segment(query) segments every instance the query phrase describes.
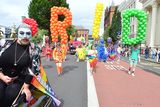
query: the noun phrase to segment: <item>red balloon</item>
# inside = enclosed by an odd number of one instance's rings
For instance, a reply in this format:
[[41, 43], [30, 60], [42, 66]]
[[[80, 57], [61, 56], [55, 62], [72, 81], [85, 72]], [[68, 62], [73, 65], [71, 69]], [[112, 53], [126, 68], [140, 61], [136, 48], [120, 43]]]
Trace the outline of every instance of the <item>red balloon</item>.
[[38, 24], [37, 23], [34, 19], [28, 18], [24, 18], [22, 22], [29, 25], [31, 28], [32, 32], [32, 36], [33, 36], [37, 33], [38, 29], [37, 28]]

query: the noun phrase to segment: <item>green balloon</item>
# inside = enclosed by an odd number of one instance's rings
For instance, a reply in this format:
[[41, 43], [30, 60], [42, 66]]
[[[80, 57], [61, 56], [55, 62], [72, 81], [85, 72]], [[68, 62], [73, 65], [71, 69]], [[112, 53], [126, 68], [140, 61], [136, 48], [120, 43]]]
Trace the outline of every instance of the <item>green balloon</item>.
[[[147, 15], [144, 11], [136, 9], [128, 9], [130, 10], [126, 10], [122, 15], [122, 21], [123, 19], [122, 24], [122, 33], [123, 31], [122, 36], [122, 42], [126, 44], [131, 45], [139, 43], [143, 41], [145, 37], [146, 33], [147, 16]], [[136, 17], [138, 21], [137, 35], [135, 38], [131, 38], [131, 40], [128, 36], [130, 33], [130, 17], [133, 17], [134, 16]]]

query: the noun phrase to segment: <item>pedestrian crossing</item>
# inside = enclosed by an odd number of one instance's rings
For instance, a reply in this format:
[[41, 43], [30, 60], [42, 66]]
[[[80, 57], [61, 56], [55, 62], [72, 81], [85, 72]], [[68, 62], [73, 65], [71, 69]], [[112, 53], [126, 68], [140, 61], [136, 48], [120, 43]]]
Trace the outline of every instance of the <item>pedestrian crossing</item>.
[[125, 71], [129, 70], [125, 67], [121, 65], [117, 62], [106, 62], [105, 64], [105, 68], [108, 70], [112, 70], [116, 71], [120, 70], [121, 71]]

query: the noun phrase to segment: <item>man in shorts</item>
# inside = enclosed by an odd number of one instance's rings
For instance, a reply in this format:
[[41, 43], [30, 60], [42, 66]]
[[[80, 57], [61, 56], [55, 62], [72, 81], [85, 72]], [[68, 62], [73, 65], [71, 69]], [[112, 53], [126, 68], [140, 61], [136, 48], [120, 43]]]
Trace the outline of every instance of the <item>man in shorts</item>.
[[135, 76], [135, 69], [138, 62], [139, 61], [140, 63], [140, 50], [138, 49], [138, 45], [133, 45], [135, 46], [131, 48], [131, 54], [129, 58], [130, 62], [130, 65], [128, 73], [132, 75], [133, 76]]

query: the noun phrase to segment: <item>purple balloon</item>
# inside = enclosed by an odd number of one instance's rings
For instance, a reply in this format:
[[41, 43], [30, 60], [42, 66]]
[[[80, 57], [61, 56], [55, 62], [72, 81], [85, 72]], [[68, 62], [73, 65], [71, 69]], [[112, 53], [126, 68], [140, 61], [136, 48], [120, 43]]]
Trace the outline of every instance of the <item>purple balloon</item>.
[[107, 43], [111, 43], [112, 42], [112, 38], [110, 37], [107, 38]]

